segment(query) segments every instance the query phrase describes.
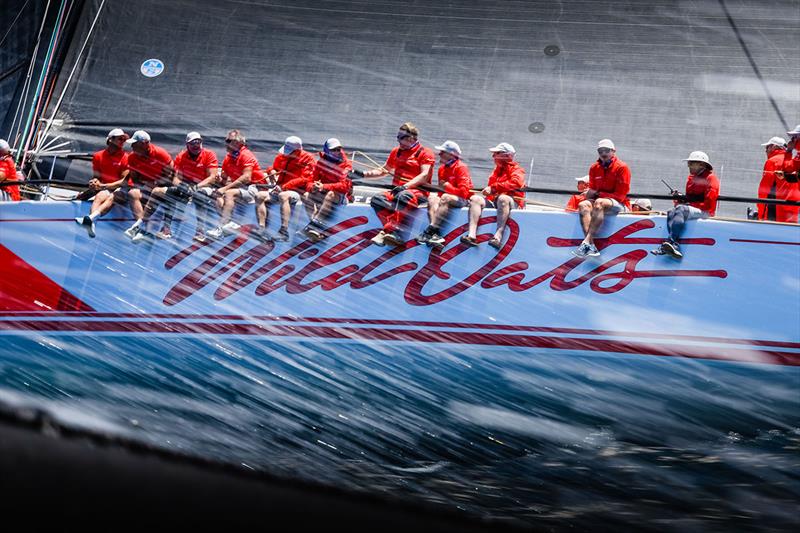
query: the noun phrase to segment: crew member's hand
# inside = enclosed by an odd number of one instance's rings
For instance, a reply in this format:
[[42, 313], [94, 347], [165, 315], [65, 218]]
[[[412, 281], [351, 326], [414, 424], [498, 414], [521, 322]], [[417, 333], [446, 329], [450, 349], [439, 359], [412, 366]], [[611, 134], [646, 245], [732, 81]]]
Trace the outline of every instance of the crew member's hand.
[[313, 191], [316, 192], [322, 192], [324, 189], [323, 183], [320, 181], [315, 181], [313, 185]]
[[484, 196], [487, 196], [491, 194], [491, 187], [487, 186], [481, 191]]
[[394, 196], [396, 196], [406, 190], [406, 186], [404, 185], [398, 185], [400, 186], [395, 186], [391, 191]]
[[97, 191], [101, 189], [101, 183], [98, 179], [94, 178], [90, 180], [88, 184], [89, 188], [95, 191]]
[[784, 172], [780, 170], [776, 170], [778, 171], [774, 171], [775, 176], [777, 179], [784, 180], [785, 178]]
[[364, 178], [365, 176], [365, 172], [361, 170], [357, 169], [354, 169], [350, 172], [358, 178]]

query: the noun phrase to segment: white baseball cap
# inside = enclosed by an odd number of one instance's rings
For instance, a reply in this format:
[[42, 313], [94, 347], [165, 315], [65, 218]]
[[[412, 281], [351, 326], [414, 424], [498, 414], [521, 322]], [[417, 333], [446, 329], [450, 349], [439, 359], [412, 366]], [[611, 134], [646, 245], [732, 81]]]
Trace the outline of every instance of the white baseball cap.
[[777, 145], [778, 146], [785, 147], [787, 143], [787, 141], [781, 137], [776, 136], [771, 138], [765, 143], [762, 143], [761, 146]]
[[515, 148], [510, 144], [505, 142], [501, 142], [496, 146], [489, 149], [490, 152], [515, 154], [516, 152]]
[[142, 130], [137, 130], [130, 138], [126, 140], [126, 144], [131, 145], [138, 142], [150, 142], [150, 135], [146, 131]]
[[705, 152], [699, 151], [694, 151], [690, 153], [688, 158], [684, 159], [684, 161], [693, 161], [706, 163], [709, 167], [713, 168], [709, 160], [709, 156]]
[[461, 150], [459, 145], [455, 141], [447, 140], [440, 145], [434, 147], [437, 151], [441, 151], [449, 153], [457, 157], [461, 157]]
[[339, 139], [337, 138], [330, 138], [325, 141], [323, 149], [332, 150], [343, 147]]
[[634, 200], [633, 200], [632, 204], [637, 206], [644, 210], [648, 210], [646, 211], [652, 210], [652, 204], [650, 199], [646, 198], [638, 198]]
[[787, 132], [787, 134], [791, 136], [795, 136], [800, 135], [800, 124], [799, 124], [792, 130]]
[[603, 139], [598, 142], [598, 144], [597, 149], [606, 148], [613, 150], [616, 150], [615, 146], [612, 140], [608, 139]]
[[202, 136], [198, 133], [200, 132], [192, 131], [187, 134], [185, 142], [188, 143], [194, 140], [198, 140], [198, 139], [202, 141]]
[[283, 145], [279, 151], [280, 154], [287, 155], [298, 149], [302, 149], [302, 141], [299, 137], [295, 136], [288, 136], [285, 140]]
[[0, 139], [0, 150], [5, 151], [9, 151], [12, 149], [11, 148], [8, 142], [4, 139]]
[[587, 175], [580, 177], [576, 177], [575, 180], [581, 182], [587, 182], [587, 184], [590, 180], [590, 176], [588, 175]]
[[113, 137], [118, 137], [123, 136], [127, 137], [127, 134], [122, 129], [118, 128], [114, 128], [108, 132], [107, 139], [107, 140]]

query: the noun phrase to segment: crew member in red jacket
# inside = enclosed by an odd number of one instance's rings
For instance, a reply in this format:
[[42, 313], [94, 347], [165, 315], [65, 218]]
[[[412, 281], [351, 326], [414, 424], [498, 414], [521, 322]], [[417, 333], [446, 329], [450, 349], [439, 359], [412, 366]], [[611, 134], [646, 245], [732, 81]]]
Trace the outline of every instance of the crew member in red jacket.
[[[218, 160], [214, 152], [202, 146], [202, 136], [197, 132], [188, 132], [185, 143], [186, 148], [177, 155], [174, 161], [174, 168], [175, 172], [172, 185], [155, 187], [145, 207], [143, 222], [144, 230], [140, 230], [132, 240], [135, 244], [154, 237], [162, 239], [171, 239], [171, 223], [176, 208], [189, 202], [197, 185], [215, 177], [218, 169]], [[160, 204], [164, 206], [163, 224], [161, 231], [154, 235], [146, 230], [147, 222], [156, 211]], [[195, 240], [205, 241], [205, 234], [203, 227], [205, 217], [201, 207], [202, 201], [196, 202], [198, 212]]]
[[[132, 151], [128, 159], [130, 189], [126, 191], [131, 204], [131, 209], [136, 220], [132, 226], [125, 231], [125, 235], [133, 239], [142, 227], [144, 216], [144, 209], [141, 202], [148, 203], [153, 190], [159, 186], [178, 184], [173, 171], [173, 164], [171, 156], [165, 149], [151, 143], [150, 136], [146, 131], [138, 130], [125, 143], [131, 146]], [[125, 194], [124, 186], [119, 192]]]
[[589, 185], [589, 174], [581, 177], [575, 178], [578, 194], [572, 195], [568, 201], [565, 208], [568, 211], [578, 212], [579, 208], [579, 204], [586, 199], [586, 191]]
[[373, 196], [370, 203], [384, 227], [370, 240], [375, 244], [381, 246], [388, 244], [398, 246], [405, 244], [399, 233], [404, 226], [408, 214], [427, 198], [427, 191], [420, 187], [430, 184], [435, 157], [433, 151], [419, 143], [419, 130], [412, 122], [406, 122], [400, 126], [397, 136], [398, 146], [392, 150], [384, 166], [366, 171], [354, 170], [354, 174], [360, 177], [373, 178], [384, 176], [388, 174], [393, 176], [393, 190]]
[[327, 237], [326, 225], [336, 206], [345, 204], [352, 199], [352, 183], [348, 176], [352, 166], [344, 151], [340, 141], [336, 138], [330, 138], [323, 144], [323, 151], [318, 154], [318, 158], [311, 178], [306, 185], [306, 191], [303, 196], [303, 200], [310, 222], [303, 231], [313, 241], [318, 241]]
[[256, 157], [246, 146], [246, 137], [239, 129], [233, 129], [227, 133], [225, 141], [227, 152], [221, 167], [221, 179], [224, 184], [214, 191], [214, 195], [223, 198], [223, 206], [217, 227], [206, 232], [207, 236], [215, 240], [226, 234], [233, 234], [239, 231], [240, 225], [231, 219], [236, 204], [253, 204], [258, 192], [257, 186], [266, 184], [266, 176], [262, 170]]
[[440, 196], [434, 193], [429, 195], [429, 215], [430, 223], [423, 233], [416, 238], [417, 242], [434, 247], [442, 247], [446, 241], [441, 235], [441, 226], [445, 221], [451, 208], [462, 208], [468, 205], [473, 186], [468, 167], [461, 158], [461, 149], [455, 141], [447, 140], [441, 145], [435, 147], [439, 154], [438, 185], [443, 191]]
[[122, 129], [115, 128], [108, 132], [105, 148], [94, 153], [92, 160], [92, 179], [88, 182], [89, 190], [95, 195], [88, 215], [81, 217], [76, 217], [75, 221], [86, 229], [90, 237], [95, 237], [95, 220], [110, 211], [115, 202], [127, 203], [128, 195], [123, 193], [121, 189], [126, 190], [129, 184], [128, 177], [128, 155], [123, 148], [128, 136]]
[[478, 245], [477, 234], [477, 227], [484, 207], [495, 207], [497, 221], [496, 230], [492, 238], [487, 242], [491, 246], [500, 250], [505, 227], [513, 207], [524, 208], [524, 192], [521, 190], [525, 182], [525, 171], [514, 159], [516, 151], [512, 145], [503, 141], [489, 150], [493, 155], [495, 167], [488, 180], [488, 185], [481, 191], [481, 195], [476, 194], [471, 196], [470, 201], [468, 235], [461, 236], [461, 242], [470, 246]]
[[586, 193], [586, 199], [579, 204], [579, 209], [581, 224], [585, 237], [573, 254], [579, 257], [591, 256], [595, 257], [601, 255], [594, 243], [594, 237], [601, 227], [606, 214], [616, 214], [630, 207], [627, 195], [630, 188], [631, 173], [628, 165], [617, 157], [614, 143], [609, 139], [603, 139], [599, 141], [597, 150], [599, 158], [589, 169], [589, 187]]
[[[776, 198], [781, 200], [800, 201], [800, 183], [798, 183], [798, 176], [800, 176], [800, 125], [798, 125], [791, 131], [787, 132], [789, 139], [784, 157], [782, 172], [776, 172]], [[776, 207], [776, 220], [782, 222], [788, 222], [797, 223], [800, 207], [780, 205]]]
[[711, 217], [715, 216], [717, 199], [719, 195], [720, 185], [718, 178], [713, 173], [713, 168], [706, 153], [701, 151], [693, 151], [686, 160], [689, 171], [684, 195], [676, 191], [672, 191], [675, 207], [667, 212], [667, 225], [669, 236], [658, 249], [651, 251], [656, 255], [668, 254], [676, 259], [681, 259], [683, 255], [680, 249], [679, 241], [688, 220]]
[[295, 136], [288, 136], [274, 160], [273, 164], [267, 169], [270, 182], [274, 186], [269, 190], [259, 191], [256, 197], [256, 212], [259, 229], [257, 234], [266, 239], [270, 239], [266, 230], [268, 212], [266, 204], [279, 203], [280, 207], [281, 222], [279, 230], [275, 240], [282, 241], [287, 241], [289, 237], [288, 227], [292, 208], [300, 200], [313, 176], [316, 163], [314, 156], [303, 149], [302, 140]]
[[[17, 176], [15, 163], [13, 158], [10, 154], [11, 148], [8, 142], [4, 139], [0, 139], [0, 182], [5, 181], [17, 181]], [[0, 187], [0, 200], [9, 201], [19, 201], [21, 198], [18, 185], [10, 185], [6, 187]]]
[[[767, 158], [764, 165], [762, 176], [758, 189], [758, 198], [763, 199], [776, 199], [778, 185], [775, 171], [782, 171], [786, 152], [786, 140], [780, 137], [773, 137], [761, 145], [765, 148]], [[757, 204], [758, 212], [758, 220], [776, 220], [776, 205], [772, 204]]]

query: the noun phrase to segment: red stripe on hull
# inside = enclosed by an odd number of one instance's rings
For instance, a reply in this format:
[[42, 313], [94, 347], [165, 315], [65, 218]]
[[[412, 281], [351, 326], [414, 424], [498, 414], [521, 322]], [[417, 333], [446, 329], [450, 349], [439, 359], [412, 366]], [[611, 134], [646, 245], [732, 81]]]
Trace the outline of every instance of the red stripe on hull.
[[643, 355], [666, 356], [791, 366], [800, 366], [800, 353], [758, 350], [660, 345], [636, 342], [579, 338], [550, 337], [489, 333], [461, 332], [438, 332], [414, 330], [393, 330], [370, 328], [350, 328], [319, 326], [245, 324], [239, 323], [175, 322], [143, 321], [137, 322], [113, 321], [77, 321], [43, 320], [39, 321], [10, 321], [0, 322], [0, 330], [18, 330], [31, 331], [147, 333], [220, 335], [244, 335], [278, 337], [296, 337], [390, 341], [407, 341], [423, 343], [446, 343], [603, 352]]

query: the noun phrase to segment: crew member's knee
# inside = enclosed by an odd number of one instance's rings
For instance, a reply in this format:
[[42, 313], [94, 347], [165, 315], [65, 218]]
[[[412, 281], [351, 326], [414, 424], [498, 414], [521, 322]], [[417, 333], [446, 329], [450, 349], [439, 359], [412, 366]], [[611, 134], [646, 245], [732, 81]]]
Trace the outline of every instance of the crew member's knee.
[[510, 197], [506, 195], [501, 195], [497, 198], [496, 203], [498, 208], [506, 210], [511, 208], [512, 202]]
[[481, 207], [482, 209], [484, 207], [486, 203], [485, 199], [481, 196], [477, 195], [473, 195], [470, 199], [470, 205], [477, 206]]
[[372, 197], [370, 201], [370, 204], [372, 208], [377, 210], [382, 209], [391, 209], [391, 204], [385, 194], [380, 194]]

